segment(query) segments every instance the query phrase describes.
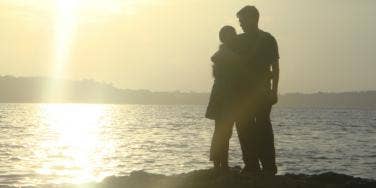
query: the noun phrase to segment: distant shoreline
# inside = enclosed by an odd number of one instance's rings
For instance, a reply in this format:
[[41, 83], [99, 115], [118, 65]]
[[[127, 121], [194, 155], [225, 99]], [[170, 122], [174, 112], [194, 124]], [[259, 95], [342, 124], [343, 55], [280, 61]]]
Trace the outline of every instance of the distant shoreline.
[[[33, 104], [31, 105], [38, 104], [52, 104], [50, 105], [58, 104], [56, 105], [62, 104], [62, 105], [66, 104], [70, 104], [75, 105], [75, 104], [90, 105], [128, 105], [155, 106], [201, 106], [206, 107], [206, 104], [148, 104], [128, 103], [106, 103], [92, 102], [94, 103], [88, 102], [0, 102], [0, 106], [2, 104], [26, 104], [24, 105]], [[276, 104], [274, 107], [277, 108], [284, 108], [295, 109], [293, 108], [300, 109], [304, 108], [317, 109], [349, 109], [370, 110], [376, 110], [376, 107], [367, 107], [347, 106], [297, 106], [292, 106]]]
[[[94, 103], [99, 104], [119, 104], [160, 105], [207, 105], [210, 93], [184, 92], [177, 91], [173, 92], [155, 92], [147, 90], [140, 90], [120, 89], [115, 87], [110, 84], [100, 83], [93, 80], [82, 80], [78, 81], [66, 80], [59, 80], [40, 77], [26, 77], [0, 76], [0, 103], [77, 103], [90, 104]], [[289, 93], [280, 95], [277, 106], [282, 107], [310, 107], [349, 108], [376, 109], [376, 90], [374, 91], [364, 91], [333, 93], [320, 92], [308, 94], [298, 93]]]

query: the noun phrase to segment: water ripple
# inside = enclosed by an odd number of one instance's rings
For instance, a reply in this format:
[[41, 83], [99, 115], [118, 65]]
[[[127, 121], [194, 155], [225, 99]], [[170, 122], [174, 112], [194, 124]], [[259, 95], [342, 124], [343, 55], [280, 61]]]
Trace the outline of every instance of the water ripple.
[[[184, 173], [194, 169], [208, 168], [212, 165], [208, 160], [211, 136], [213, 131], [213, 122], [204, 118], [205, 106], [183, 105], [179, 106], [167, 105], [84, 105], [68, 104], [64, 105], [42, 104], [0, 104], [0, 185], [28, 185], [58, 183], [74, 183], [78, 181], [98, 181], [107, 176], [114, 175], [127, 175], [134, 170], [144, 170], [155, 173], [170, 174]], [[369, 178], [376, 179], [376, 118], [376, 111], [356, 109], [345, 109], [274, 108], [272, 114], [275, 136], [279, 173], [306, 173], [310, 174], [331, 171]], [[232, 166], [242, 166], [241, 153], [235, 130], [230, 145], [230, 162]]]

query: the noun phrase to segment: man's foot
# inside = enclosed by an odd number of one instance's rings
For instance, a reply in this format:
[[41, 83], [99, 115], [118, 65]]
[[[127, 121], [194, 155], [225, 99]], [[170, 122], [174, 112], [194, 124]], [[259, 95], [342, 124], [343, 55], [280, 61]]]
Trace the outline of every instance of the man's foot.
[[241, 171], [240, 174], [245, 176], [252, 177], [258, 177], [262, 174], [260, 172], [248, 171]]
[[267, 179], [275, 177], [277, 175], [270, 173], [262, 173], [262, 177], [264, 178], [268, 178]]
[[263, 168], [262, 173], [263, 176], [267, 177], [271, 177], [276, 175], [277, 173], [277, 167], [274, 163], [274, 165], [269, 166], [271, 167], [267, 166], [266, 168]]
[[250, 167], [246, 166], [241, 170], [240, 174], [243, 175], [252, 177], [259, 176], [261, 175], [261, 171], [258, 169], [251, 169]]
[[276, 175], [276, 171], [262, 171], [262, 175], [265, 177], [274, 177]]

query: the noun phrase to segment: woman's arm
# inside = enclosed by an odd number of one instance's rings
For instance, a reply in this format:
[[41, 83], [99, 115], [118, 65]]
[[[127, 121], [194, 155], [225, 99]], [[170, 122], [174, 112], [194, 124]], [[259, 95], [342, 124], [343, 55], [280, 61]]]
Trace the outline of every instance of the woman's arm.
[[211, 57], [212, 62], [215, 63], [221, 62], [226, 63], [243, 62], [247, 61], [246, 60], [245, 58], [238, 54], [234, 52], [230, 49], [227, 47], [223, 45], [221, 45], [219, 50]]

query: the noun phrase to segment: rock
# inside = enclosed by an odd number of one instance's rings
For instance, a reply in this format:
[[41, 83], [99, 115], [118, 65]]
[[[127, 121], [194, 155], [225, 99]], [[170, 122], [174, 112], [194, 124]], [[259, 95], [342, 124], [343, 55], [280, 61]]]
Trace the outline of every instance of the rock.
[[254, 188], [272, 188], [276, 187], [281, 188], [348, 188], [376, 188], [376, 181], [374, 180], [358, 178], [347, 175], [329, 172], [316, 175], [294, 174], [279, 175], [274, 177], [265, 177], [261, 176], [255, 177], [249, 177], [239, 174], [239, 169], [232, 169], [229, 173], [223, 174], [214, 174], [212, 170], [208, 169], [204, 170], [198, 170], [183, 174], [170, 176], [151, 174], [144, 172], [133, 172], [130, 176], [122, 177], [113, 177], [119, 180], [113, 182], [122, 182], [120, 183], [108, 184], [103, 182], [99, 184], [102, 188], [113, 187], [115, 188], [120, 187], [145, 188], [153, 187], [151, 188]]
[[119, 177], [113, 176], [106, 178], [100, 183], [93, 183], [78, 185], [59, 185], [41, 186], [44, 187], [71, 188], [89, 187], [92, 188], [163, 188], [376, 188], [376, 182], [375, 180], [359, 178], [347, 175], [330, 172], [315, 175], [293, 174], [280, 175], [272, 177], [265, 177], [261, 176], [249, 177], [239, 174], [240, 168], [233, 168], [229, 173], [221, 174], [216, 174], [210, 169], [198, 170], [183, 174], [168, 176], [148, 173], [143, 171], [137, 171], [133, 172], [128, 176], [123, 176]]

